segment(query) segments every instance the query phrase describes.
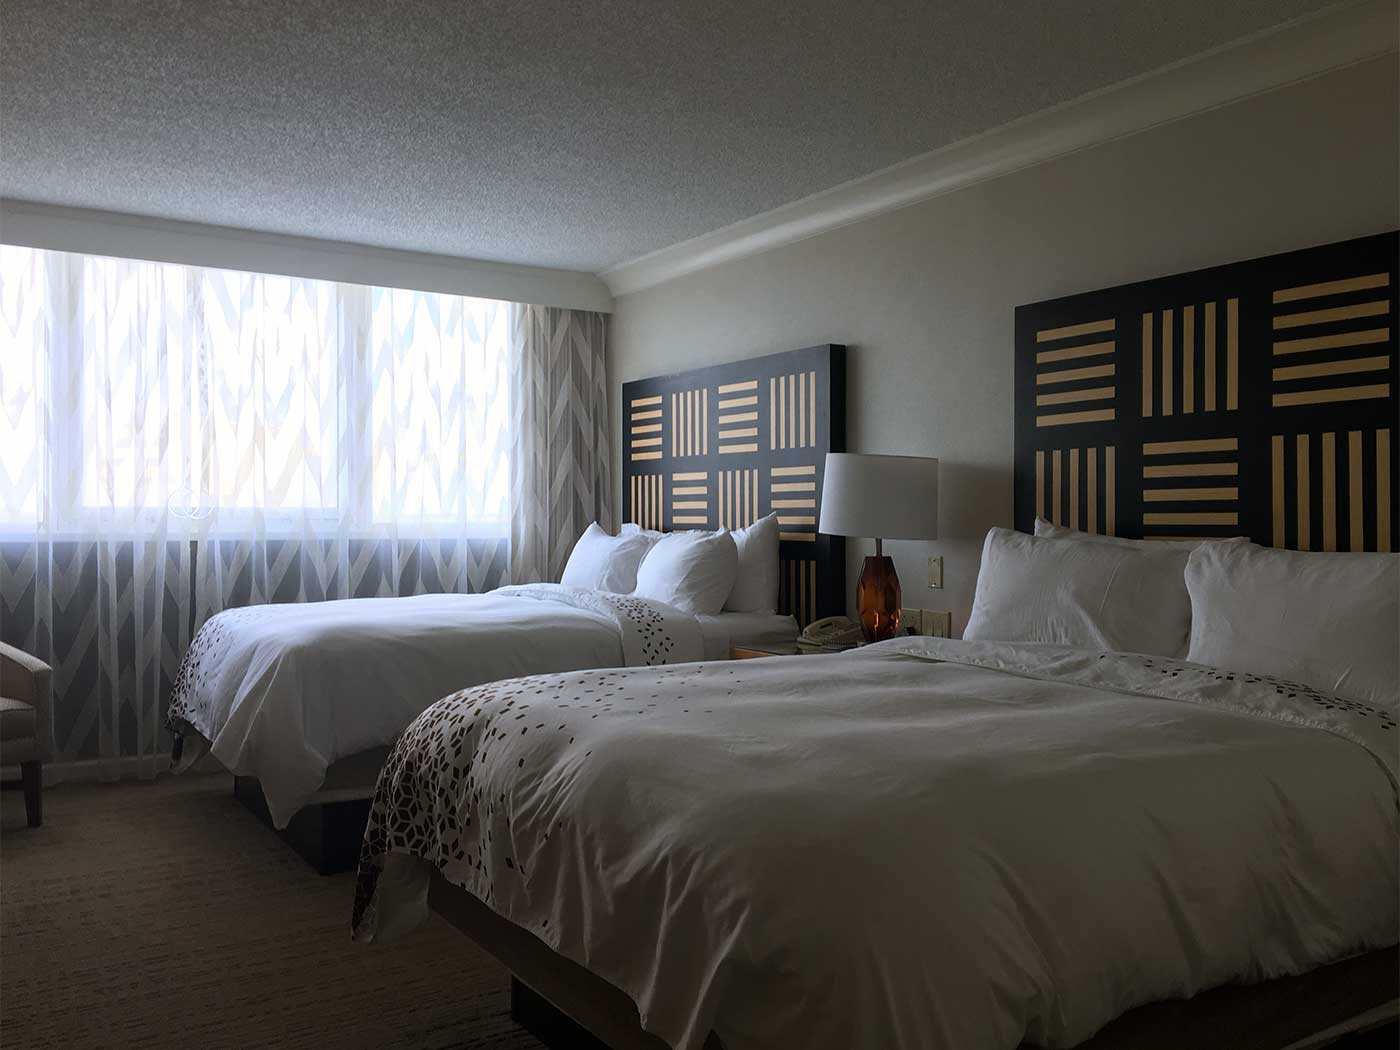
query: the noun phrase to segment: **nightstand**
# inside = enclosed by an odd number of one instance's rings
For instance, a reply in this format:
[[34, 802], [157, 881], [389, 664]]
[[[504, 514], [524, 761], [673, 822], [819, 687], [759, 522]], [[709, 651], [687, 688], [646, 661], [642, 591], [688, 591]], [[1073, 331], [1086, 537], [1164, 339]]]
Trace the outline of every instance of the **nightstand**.
[[730, 659], [754, 659], [779, 656], [825, 655], [848, 651], [852, 647], [838, 648], [813, 648], [801, 649], [794, 643], [790, 645], [759, 645], [737, 644], [730, 646]]
[[730, 658], [738, 660], [743, 659], [755, 659], [773, 656], [780, 656], [801, 655], [795, 643], [788, 645], [761, 645], [735, 644], [730, 646]]

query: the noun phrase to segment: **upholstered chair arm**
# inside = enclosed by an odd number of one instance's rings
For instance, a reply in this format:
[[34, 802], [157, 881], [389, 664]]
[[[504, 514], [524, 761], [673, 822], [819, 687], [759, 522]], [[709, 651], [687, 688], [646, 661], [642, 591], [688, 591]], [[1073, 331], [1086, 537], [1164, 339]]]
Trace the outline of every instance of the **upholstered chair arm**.
[[51, 669], [45, 662], [7, 644], [0, 641], [0, 695], [31, 704], [35, 709], [36, 733], [36, 758], [43, 761], [51, 757], [53, 745], [50, 709], [51, 685]]

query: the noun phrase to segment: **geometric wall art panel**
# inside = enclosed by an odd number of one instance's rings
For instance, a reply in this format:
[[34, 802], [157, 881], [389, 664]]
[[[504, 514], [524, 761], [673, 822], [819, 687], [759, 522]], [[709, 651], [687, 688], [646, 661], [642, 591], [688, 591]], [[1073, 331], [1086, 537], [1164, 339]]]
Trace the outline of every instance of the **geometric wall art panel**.
[[1015, 526], [1029, 532], [1036, 516], [1085, 531], [1162, 540], [1246, 536], [1264, 545], [1319, 551], [1397, 550], [1400, 512], [1400, 283], [1400, 233], [1389, 233], [1023, 306], [1016, 310], [1015, 407]]
[[801, 624], [846, 611], [844, 539], [817, 533], [826, 453], [845, 451], [845, 346], [823, 345], [628, 383], [623, 386], [624, 423], [623, 482], [625, 519], [653, 529], [741, 528], [770, 513], [777, 513], [780, 531], [780, 610], [794, 615]]

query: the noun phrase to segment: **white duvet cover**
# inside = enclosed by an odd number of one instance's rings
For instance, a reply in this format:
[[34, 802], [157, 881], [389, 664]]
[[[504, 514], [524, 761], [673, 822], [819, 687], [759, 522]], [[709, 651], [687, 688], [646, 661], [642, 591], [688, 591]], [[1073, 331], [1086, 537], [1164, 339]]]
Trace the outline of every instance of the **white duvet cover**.
[[200, 629], [183, 661], [172, 695], [168, 724], [179, 737], [178, 768], [187, 768], [208, 752], [233, 773], [258, 778], [275, 825], [281, 828], [317, 792], [331, 763], [363, 751], [391, 744], [411, 721], [434, 701], [462, 686], [541, 672], [680, 662], [702, 658], [701, 628], [693, 617], [649, 600], [542, 584], [503, 588], [484, 594], [450, 594], [253, 606], [217, 614]]
[[850, 654], [540, 676], [470, 689], [435, 704], [405, 733], [382, 771], [367, 832], [353, 921], [358, 939], [394, 936], [422, 921], [431, 868], [635, 999], [645, 1027], [679, 1050], [697, 1048], [712, 1028], [729, 1050], [882, 1048], [916, 1050], [1072, 1046], [1130, 1007], [1235, 981], [1257, 982], [1397, 943], [1397, 728], [1391, 716], [1283, 682], [1162, 658], [1012, 644], [900, 639]]

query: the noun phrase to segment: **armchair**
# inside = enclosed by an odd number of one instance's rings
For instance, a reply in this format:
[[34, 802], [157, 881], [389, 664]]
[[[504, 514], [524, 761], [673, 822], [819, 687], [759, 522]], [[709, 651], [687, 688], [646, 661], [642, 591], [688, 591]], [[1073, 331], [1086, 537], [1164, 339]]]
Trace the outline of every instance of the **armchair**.
[[53, 744], [50, 711], [50, 667], [38, 659], [0, 641], [0, 765], [20, 767], [27, 819], [30, 828], [42, 824], [42, 765], [51, 756]]

